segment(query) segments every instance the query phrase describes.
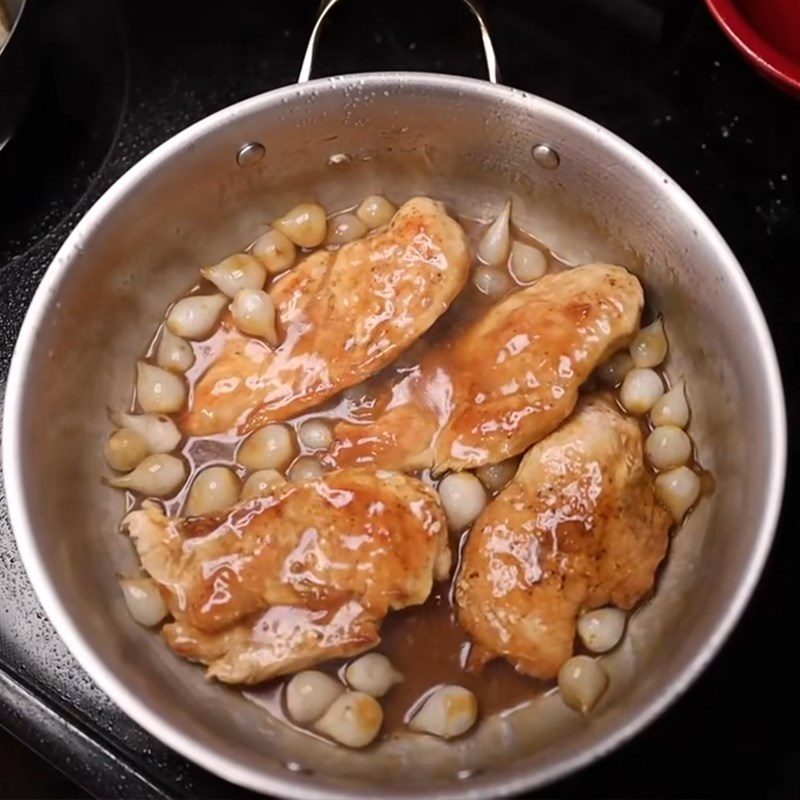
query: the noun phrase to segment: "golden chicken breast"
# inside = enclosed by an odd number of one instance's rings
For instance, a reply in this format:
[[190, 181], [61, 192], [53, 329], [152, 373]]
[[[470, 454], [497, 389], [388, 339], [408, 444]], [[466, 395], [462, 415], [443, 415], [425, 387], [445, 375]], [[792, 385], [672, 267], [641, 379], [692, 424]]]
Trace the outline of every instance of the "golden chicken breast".
[[261, 340], [242, 335], [229, 323], [224, 326], [223, 341], [209, 368], [195, 386], [188, 412], [182, 416], [181, 427], [186, 435], [205, 435], [225, 432], [238, 425], [240, 433], [247, 433], [271, 421], [287, 419], [378, 372], [431, 326], [464, 287], [471, 261], [468, 243], [463, 229], [438, 202], [419, 196], [402, 205], [387, 228], [335, 251], [316, 251], [270, 287], [269, 293], [275, 304], [283, 341], [274, 350]]
[[670, 516], [655, 500], [653, 477], [643, 465], [643, 436], [638, 422], [621, 414], [609, 397], [583, 399], [571, 420], [527, 452], [514, 479], [483, 512], [468, 535], [455, 590], [459, 620], [477, 644], [473, 665], [501, 656], [507, 658], [520, 672], [541, 678], [553, 678], [573, 651], [577, 616], [581, 611], [611, 604], [628, 610], [652, 588], [656, 569], [667, 551]]
[[[389, 610], [423, 603], [429, 595], [434, 577], [445, 578], [451, 566], [445, 520], [435, 492], [414, 478], [383, 471], [356, 469], [330, 473], [312, 481], [279, 485], [269, 495], [247, 501], [220, 513], [170, 520], [153, 507], [132, 512], [125, 520], [145, 570], [159, 583], [176, 623], [165, 627], [166, 640], [181, 654], [210, 664], [216, 677], [251, 683], [375, 643], [380, 622]], [[228, 667], [212, 666], [222, 658]]]
[[596, 264], [544, 276], [535, 285], [509, 295], [456, 339], [431, 350], [418, 368], [377, 399], [372, 413], [353, 422], [341, 422], [335, 427], [334, 442], [326, 457], [327, 463], [340, 466], [370, 464], [404, 471], [432, 467], [437, 472], [470, 468], [516, 456], [556, 428], [574, 410], [579, 388], [599, 363], [630, 342], [638, 328], [643, 304], [643, 291], [638, 279], [622, 267]]

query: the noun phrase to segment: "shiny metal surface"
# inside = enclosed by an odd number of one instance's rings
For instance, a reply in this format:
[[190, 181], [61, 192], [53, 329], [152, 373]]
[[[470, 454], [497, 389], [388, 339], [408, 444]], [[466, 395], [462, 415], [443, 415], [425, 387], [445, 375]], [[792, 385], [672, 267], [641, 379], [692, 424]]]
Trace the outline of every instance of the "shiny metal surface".
[[[479, 27], [482, 45], [486, 62], [488, 81], [493, 84], [497, 84], [499, 80], [499, 70], [494, 46], [489, 31], [483, 4], [478, 0], [461, 0], [467, 7], [474, 17]], [[298, 84], [306, 83], [311, 79], [314, 66], [315, 56], [323, 24], [329, 12], [338, 4], [341, 0], [322, 0], [319, 8], [318, 15], [306, 48], [298, 77]]]
[[[540, 785], [601, 756], [634, 734], [678, 696], [714, 655], [737, 620], [755, 585], [771, 542], [782, 493], [786, 441], [782, 390], [774, 351], [761, 311], [733, 255], [703, 213], [661, 170], [614, 135], [573, 112], [531, 95], [477, 81], [438, 75], [389, 73], [332, 78], [270, 92], [217, 113], [169, 140], [135, 166], [92, 208], [64, 245], [39, 288], [22, 329], [8, 382], [2, 445], [8, 504], [22, 557], [44, 608], [78, 660], [111, 698], [142, 726], [189, 758], [229, 780], [270, 794], [288, 797], [474, 797], [509, 794]], [[667, 374], [686, 375], [693, 412], [690, 428], [701, 461], [715, 476], [716, 488], [677, 534], [655, 598], [632, 620], [626, 645], [609, 660], [613, 689], [588, 720], [579, 718], [552, 696], [506, 718], [485, 720], [474, 736], [448, 744], [423, 739], [390, 741], [367, 753], [339, 751], [284, 727], [237, 693], [204, 680], [202, 671], [174, 657], [158, 638], [129, 619], [115, 577], [131, 563], [130, 543], [114, 531], [123, 509], [120, 497], [100, 484], [106, 407], [127, 402], [134, 363], [170, 300], [191, 284], [199, 267], [247, 244], [264, 221], [311, 195], [333, 210], [378, 190], [398, 200], [418, 192], [440, 197], [468, 216], [487, 217], [512, 195], [517, 221], [574, 264], [598, 259], [623, 262], [642, 276], [650, 304], [665, 315], [671, 346]], [[562, 157], [558, 170], [541, 170], [530, 157], [534, 142], [549, 142]], [[268, 155], [247, 171], [235, 164], [239, 146], [254, 139], [264, 143]]]
[[556, 169], [560, 163], [560, 157], [557, 151], [549, 145], [541, 143], [533, 146], [531, 152], [534, 161], [540, 166], [545, 169]]
[[260, 161], [265, 155], [265, 147], [259, 142], [250, 142], [241, 146], [237, 153], [236, 158], [238, 165], [244, 167], [249, 167], [254, 165]]

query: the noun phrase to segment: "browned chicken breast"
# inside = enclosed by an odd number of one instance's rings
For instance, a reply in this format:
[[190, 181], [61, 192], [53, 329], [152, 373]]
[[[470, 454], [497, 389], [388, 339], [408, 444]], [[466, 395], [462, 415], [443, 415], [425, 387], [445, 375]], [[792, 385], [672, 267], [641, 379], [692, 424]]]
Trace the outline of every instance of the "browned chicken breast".
[[457, 582], [456, 597], [459, 619], [478, 646], [473, 664], [504, 656], [521, 672], [541, 678], [553, 678], [572, 653], [578, 613], [610, 603], [628, 610], [653, 586], [655, 571], [667, 551], [670, 516], [656, 503], [653, 478], [643, 464], [643, 437], [638, 423], [620, 413], [609, 398], [582, 399], [574, 416], [557, 431], [533, 447], [525, 456], [514, 479], [480, 515], [468, 537]]
[[328, 463], [342, 466], [369, 464], [406, 471], [434, 466], [435, 471], [470, 468], [499, 461], [520, 453], [556, 428], [574, 410], [579, 388], [599, 363], [629, 343], [638, 328], [643, 303], [643, 290], [637, 278], [621, 267], [597, 264], [544, 276], [534, 285], [508, 296], [456, 339], [432, 350], [418, 368], [377, 399], [373, 412], [355, 422], [342, 422], [335, 427], [335, 440], [327, 456]]
[[271, 286], [269, 293], [276, 306], [283, 342], [274, 350], [262, 341], [239, 334], [229, 323], [220, 352], [195, 387], [189, 409], [180, 422], [187, 435], [206, 435], [228, 431], [237, 425], [243, 434], [272, 421], [287, 419], [376, 373], [392, 361], [444, 312], [466, 282], [471, 259], [465, 232], [438, 202], [419, 196], [402, 205], [388, 227], [362, 240], [347, 244], [337, 251], [317, 251]]
[[169, 520], [153, 507], [133, 512], [125, 519], [145, 570], [159, 583], [176, 622], [164, 629], [166, 640], [182, 655], [211, 665], [209, 672], [223, 681], [253, 683], [336, 656], [357, 652], [377, 643], [379, 623], [389, 610], [423, 603], [429, 595], [434, 577], [445, 578], [450, 566], [445, 520], [435, 492], [415, 479], [391, 472], [357, 469], [331, 473], [308, 482], [278, 486], [266, 497], [256, 498], [217, 514]]

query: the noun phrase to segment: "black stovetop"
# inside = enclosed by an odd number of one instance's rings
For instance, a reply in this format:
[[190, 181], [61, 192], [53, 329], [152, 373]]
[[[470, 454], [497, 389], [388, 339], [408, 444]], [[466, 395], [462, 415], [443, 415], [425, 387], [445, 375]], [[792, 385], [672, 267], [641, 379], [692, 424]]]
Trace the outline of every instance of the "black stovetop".
[[[490, 0], [490, 18], [505, 82], [573, 107], [624, 137], [664, 167], [706, 210], [738, 255], [765, 309], [781, 358], [792, 424], [797, 421], [798, 363], [790, 285], [800, 264], [800, 105], [754, 75], [715, 26], [700, 0]], [[140, 157], [186, 125], [234, 101], [294, 81], [316, 5], [313, 1], [229, 0], [224, 4], [166, 0], [155, 5], [128, 0], [44, 0], [43, 69], [36, 102], [18, 138], [0, 155], [0, 388], [4, 386], [15, 336], [37, 284], [60, 243], [95, 198]], [[800, 784], [794, 768], [800, 748], [790, 712], [795, 670], [782, 645], [792, 646], [792, 574], [798, 554], [795, 530], [799, 510], [793, 496], [797, 439], [792, 438], [786, 506], [774, 550], [754, 600], [724, 650], [695, 685], [671, 709], [633, 741], [599, 763], [541, 792], [540, 796], [599, 797], [798, 796]], [[17, 555], [3, 502], [0, 498], [0, 723], [78, 785], [48, 783], [47, 769], [0, 741], [0, 796], [87, 793], [115, 797], [230, 797], [247, 795], [190, 764], [135, 726], [95, 687], [70, 656], [39, 608]], [[331, 18], [320, 54], [319, 75], [395, 67], [482, 75], [478, 39], [455, 0], [406, 0], [401, 4], [348, 0]]]

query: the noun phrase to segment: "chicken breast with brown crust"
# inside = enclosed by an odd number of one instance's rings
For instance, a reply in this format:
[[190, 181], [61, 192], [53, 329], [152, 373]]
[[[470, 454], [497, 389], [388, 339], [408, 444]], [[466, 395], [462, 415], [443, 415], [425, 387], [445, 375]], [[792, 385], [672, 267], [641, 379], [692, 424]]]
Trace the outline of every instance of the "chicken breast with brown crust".
[[630, 342], [638, 329], [643, 303], [643, 291], [638, 279], [622, 267], [596, 264], [544, 276], [535, 285], [509, 295], [455, 340], [443, 343], [427, 354], [420, 367], [376, 399], [373, 412], [355, 422], [340, 422], [334, 430], [334, 442], [325, 458], [329, 464], [343, 466], [372, 464], [392, 469], [411, 470], [433, 467], [437, 473], [495, 463], [520, 453], [555, 429], [573, 411], [580, 387], [598, 365]]
[[269, 293], [275, 304], [283, 342], [274, 350], [261, 340], [240, 334], [228, 320], [219, 352], [195, 386], [189, 409], [179, 422], [184, 434], [198, 436], [225, 432], [237, 426], [243, 434], [270, 422], [287, 419], [378, 372], [428, 329], [447, 308], [465, 284], [471, 260], [467, 238], [460, 224], [446, 214], [443, 204], [420, 196], [404, 203], [386, 228], [334, 251], [316, 251], [270, 286]]
[[499, 656], [508, 659], [520, 672], [541, 678], [553, 678], [572, 654], [578, 613], [609, 604], [629, 610], [652, 588], [656, 570], [666, 553], [671, 517], [656, 501], [653, 477], [643, 463], [643, 437], [638, 421], [623, 415], [608, 397], [583, 399], [571, 420], [527, 452], [512, 482], [487, 506], [468, 535], [457, 580], [456, 593], [459, 620], [478, 646], [473, 665]]
[[445, 578], [451, 568], [446, 525], [436, 492], [414, 478], [383, 471], [355, 469], [329, 473], [315, 480], [276, 486], [268, 496], [252, 499], [223, 512], [181, 519], [169, 519], [152, 507], [132, 512], [125, 520], [145, 570], [160, 586], [176, 623], [164, 627], [167, 640], [180, 654], [212, 665], [211, 673], [221, 679], [253, 683], [376, 643], [380, 621], [391, 610], [424, 603], [430, 593], [434, 578]]

